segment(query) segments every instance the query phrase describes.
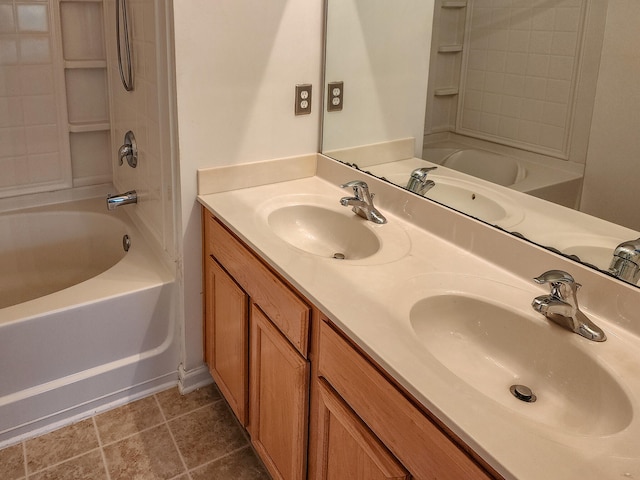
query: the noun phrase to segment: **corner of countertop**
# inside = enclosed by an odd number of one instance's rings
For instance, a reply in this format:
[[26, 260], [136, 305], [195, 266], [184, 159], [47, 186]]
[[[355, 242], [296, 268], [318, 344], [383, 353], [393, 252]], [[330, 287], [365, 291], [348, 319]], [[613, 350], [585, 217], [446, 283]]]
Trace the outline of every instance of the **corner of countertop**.
[[312, 153], [303, 155], [232, 165], [199, 169], [197, 171], [197, 190], [199, 196], [281, 182], [314, 176], [317, 168], [318, 153]]

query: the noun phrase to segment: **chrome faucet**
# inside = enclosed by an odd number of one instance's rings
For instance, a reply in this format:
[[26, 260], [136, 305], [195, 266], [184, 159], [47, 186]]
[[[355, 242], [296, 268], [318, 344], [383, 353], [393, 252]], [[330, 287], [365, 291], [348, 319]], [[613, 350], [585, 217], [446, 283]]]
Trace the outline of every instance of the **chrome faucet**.
[[128, 164], [133, 168], [137, 168], [138, 158], [138, 153], [136, 140], [132, 130], [125, 133], [124, 144], [120, 147], [118, 151], [119, 165], [122, 166], [126, 158]]
[[624, 242], [619, 244], [615, 249], [613, 254], [613, 258], [609, 268], [609, 272], [621, 279], [628, 282], [636, 284], [640, 278], [640, 237], [639, 239]]
[[117, 195], [108, 194], [106, 199], [107, 207], [110, 211], [114, 210], [118, 207], [124, 205], [133, 204], [137, 203], [137, 194], [135, 190], [134, 190], [121, 194], [115, 194]]
[[412, 171], [411, 175], [406, 187], [409, 191], [423, 195], [430, 189], [435, 186], [435, 182], [426, 178], [430, 171], [437, 169], [437, 167], [422, 167], [416, 169]]
[[342, 206], [353, 206], [352, 210], [358, 215], [368, 220], [378, 224], [384, 224], [388, 220], [373, 206], [373, 200], [374, 194], [370, 193], [367, 184], [363, 181], [351, 181], [345, 184], [341, 185], [341, 188], [353, 188], [354, 197], [344, 197], [339, 200]]
[[536, 297], [532, 303], [532, 307], [551, 321], [586, 338], [598, 342], [606, 341], [606, 334], [597, 326], [578, 308], [577, 291], [580, 286], [568, 272], [557, 270], [549, 270], [533, 280], [539, 284], [550, 284], [551, 291], [549, 295]]

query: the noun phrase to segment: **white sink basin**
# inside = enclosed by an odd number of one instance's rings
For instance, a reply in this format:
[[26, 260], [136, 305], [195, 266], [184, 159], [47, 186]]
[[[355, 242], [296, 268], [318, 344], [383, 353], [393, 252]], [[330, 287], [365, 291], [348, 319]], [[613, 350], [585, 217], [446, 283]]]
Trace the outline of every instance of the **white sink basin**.
[[[486, 279], [468, 276], [443, 274], [415, 277], [403, 287], [415, 291], [404, 295], [398, 292], [399, 302], [409, 302], [400, 309], [414, 337], [424, 348], [427, 362], [442, 369], [440, 376], [452, 375], [449, 384], [461, 384], [456, 389], [473, 389], [476, 406], [488, 401], [496, 402], [518, 416], [535, 422], [553, 432], [586, 436], [610, 435], [625, 429], [633, 420], [633, 408], [618, 375], [602, 362], [600, 354], [609, 346], [591, 342], [548, 321], [531, 309], [530, 302], [537, 293], [533, 285], [530, 292]], [[537, 398], [535, 402], [529, 403], [517, 398], [509, 391], [512, 385], [523, 385], [529, 388]]]
[[283, 195], [265, 201], [256, 211], [258, 223], [263, 226], [262, 233], [307, 254], [346, 263], [357, 263], [378, 264], [396, 260], [404, 256], [410, 249], [411, 244], [405, 231], [391, 218], [386, 224], [378, 225], [355, 214], [350, 207], [341, 206], [339, 201], [344, 192], [338, 189], [335, 197], [311, 194]]
[[354, 214], [349, 210], [345, 208], [344, 213], [313, 205], [292, 205], [276, 209], [268, 215], [267, 222], [275, 234], [290, 244], [309, 253], [323, 257], [356, 260], [368, 257], [378, 252], [381, 246], [380, 241], [374, 232], [365, 226], [366, 220]]

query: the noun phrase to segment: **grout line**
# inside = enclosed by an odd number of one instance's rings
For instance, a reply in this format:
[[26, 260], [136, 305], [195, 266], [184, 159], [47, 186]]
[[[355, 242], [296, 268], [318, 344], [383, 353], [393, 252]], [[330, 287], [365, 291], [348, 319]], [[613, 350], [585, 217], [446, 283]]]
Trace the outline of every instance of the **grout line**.
[[246, 444], [232, 451], [226, 453], [216, 458], [195, 467], [188, 472], [192, 472], [202, 468], [226, 458], [239, 452], [245, 449], [252, 448], [252, 444]]
[[29, 475], [28, 473], [27, 462], [27, 458], [26, 441], [22, 441], [21, 444], [22, 444], [23, 460], [23, 467], [25, 476], [25, 480], [28, 480]]
[[72, 460], [74, 460], [93, 452], [101, 449], [99, 447], [92, 449], [83, 452], [79, 454], [65, 459], [59, 462], [50, 464], [43, 468], [30, 473], [29, 475], [33, 475], [38, 474], [50, 469], [61, 465]]
[[95, 414], [92, 418], [92, 420], [96, 434], [103, 464], [106, 472], [106, 476], [107, 480], [111, 480], [111, 479], [105, 452], [104, 451], [102, 439], [101, 439], [98, 427], [97, 426], [96, 417]]
[[220, 398], [216, 400], [211, 401], [213, 402], [208, 403], [184, 413], [182, 413], [166, 420], [168, 422], [167, 423], [186, 416], [192, 414], [192, 413], [205, 408], [210, 407], [220, 402], [220, 401], [224, 401], [224, 398]]
[[174, 446], [177, 452], [184, 469], [184, 472], [179, 475], [181, 475], [185, 472], [189, 480], [191, 480], [191, 476], [185, 460], [176, 441], [173, 433], [165, 414], [159, 401], [156, 395], [153, 395], [154, 398], [157, 404], [167, 429], [172, 440]]

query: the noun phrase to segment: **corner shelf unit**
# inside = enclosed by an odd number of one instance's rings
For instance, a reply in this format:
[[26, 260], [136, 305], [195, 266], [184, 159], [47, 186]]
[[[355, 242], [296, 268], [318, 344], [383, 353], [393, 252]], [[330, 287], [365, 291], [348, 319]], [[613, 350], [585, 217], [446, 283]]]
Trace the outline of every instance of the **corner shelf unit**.
[[432, 42], [429, 79], [429, 91], [428, 95], [425, 128], [425, 134], [429, 134], [450, 131], [454, 129], [457, 109], [462, 58], [464, 47], [464, 36], [467, 12], [467, 1], [451, 0], [438, 0], [436, 4]]
[[61, 50], [64, 82], [66, 91], [67, 128], [69, 137], [74, 186], [80, 186], [111, 181], [111, 165], [109, 97], [106, 50], [104, 32], [104, 7], [103, 0], [57, 0], [56, 5], [61, 34]]

